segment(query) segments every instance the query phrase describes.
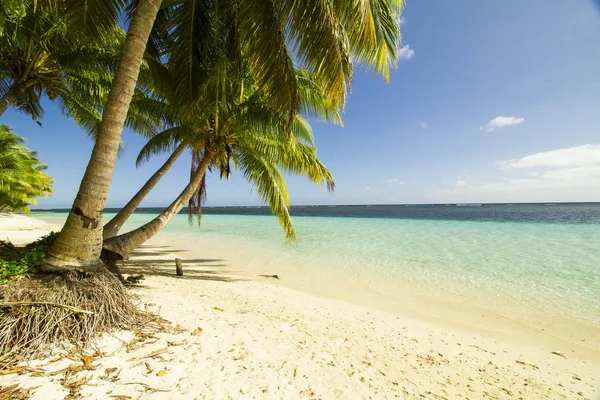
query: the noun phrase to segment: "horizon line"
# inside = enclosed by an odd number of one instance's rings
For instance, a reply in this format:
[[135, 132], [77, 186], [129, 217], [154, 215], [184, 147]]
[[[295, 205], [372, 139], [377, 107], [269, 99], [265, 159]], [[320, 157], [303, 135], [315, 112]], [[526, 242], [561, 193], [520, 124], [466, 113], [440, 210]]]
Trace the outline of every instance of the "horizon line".
[[[444, 206], [473, 205], [535, 205], [592, 204], [600, 204], [600, 201], [544, 201], [528, 202], [518, 201], [516, 202], [462, 202], [450, 203], [446, 202], [440, 203], [398, 203], [344, 204], [295, 204], [290, 206], [290, 208], [299, 207], [342, 207], [365, 206]], [[202, 209], [221, 208], [269, 208], [268, 205], [215, 205], [211, 206], [203, 206]], [[32, 208], [31, 211], [51, 211], [56, 210], [65, 211], [70, 209], [70, 207], [55, 207], [51, 208]], [[169, 206], [147, 206], [145, 207], [138, 207], [137, 210], [166, 208]], [[122, 209], [122, 207], [105, 207], [104, 210], [117, 209]]]

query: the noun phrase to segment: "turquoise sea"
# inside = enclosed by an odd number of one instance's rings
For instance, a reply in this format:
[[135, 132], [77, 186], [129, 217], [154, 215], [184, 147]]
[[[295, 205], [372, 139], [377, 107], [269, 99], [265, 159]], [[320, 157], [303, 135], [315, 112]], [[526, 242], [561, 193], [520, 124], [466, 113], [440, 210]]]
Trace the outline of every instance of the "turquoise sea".
[[[567, 324], [574, 330], [563, 335], [574, 341], [600, 342], [600, 267], [600, 203], [582, 204], [453, 205], [293, 207], [292, 212], [299, 241], [294, 244], [285, 242], [283, 233], [276, 220], [265, 208], [249, 207], [206, 208], [201, 228], [188, 225], [187, 216], [181, 213], [170, 223], [161, 236], [163, 243], [179, 246], [183, 243], [195, 257], [212, 256], [216, 247], [245, 255], [230, 260], [231, 266], [247, 273], [275, 273], [298, 288], [361, 298], [386, 298], [405, 308], [426, 306], [435, 311], [438, 304], [453, 304], [458, 311], [462, 305], [473, 305], [493, 316], [526, 326], [540, 326], [565, 333]], [[146, 209], [135, 214], [124, 229], [134, 227], [156, 215], [157, 210]], [[58, 211], [39, 211], [32, 216], [55, 222], [64, 220], [66, 213]], [[104, 218], [112, 217], [109, 211]]]

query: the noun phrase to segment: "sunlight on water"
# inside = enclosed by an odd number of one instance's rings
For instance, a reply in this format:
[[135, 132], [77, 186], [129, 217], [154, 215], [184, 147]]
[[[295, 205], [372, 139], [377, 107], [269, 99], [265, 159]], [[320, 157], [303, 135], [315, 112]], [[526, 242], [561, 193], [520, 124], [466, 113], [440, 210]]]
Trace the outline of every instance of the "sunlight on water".
[[[178, 215], [164, 230], [193, 243], [202, 243], [203, 238], [218, 236], [240, 241], [268, 257], [300, 266], [306, 274], [335, 273], [386, 296], [396, 297], [400, 288], [411, 287], [443, 299], [447, 297], [495, 305], [499, 311], [512, 304], [511, 309], [523, 308], [522, 312], [543, 313], [574, 319], [594, 325], [600, 325], [600, 225], [595, 223], [562, 223], [506, 222], [420, 219], [295, 217], [294, 222], [299, 239], [298, 244], [285, 244], [283, 233], [274, 217], [251, 215], [204, 215], [201, 229], [189, 226], [185, 215]], [[132, 228], [152, 218], [153, 214], [140, 213], [133, 216], [124, 229]], [[63, 221], [66, 214], [45, 213], [37, 215], [47, 220]]]

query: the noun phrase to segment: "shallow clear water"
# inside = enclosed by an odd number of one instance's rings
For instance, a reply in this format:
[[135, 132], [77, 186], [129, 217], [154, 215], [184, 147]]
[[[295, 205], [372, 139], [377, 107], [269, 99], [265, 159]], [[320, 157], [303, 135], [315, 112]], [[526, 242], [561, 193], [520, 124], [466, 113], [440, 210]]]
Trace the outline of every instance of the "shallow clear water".
[[[600, 325], [600, 204], [547, 206], [531, 205], [466, 207], [426, 206], [411, 207], [389, 206], [385, 208], [354, 206], [344, 211], [343, 207], [308, 207], [295, 213], [314, 216], [294, 216], [294, 222], [299, 240], [298, 244], [285, 244], [283, 233], [274, 217], [265, 215], [235, 215], [219, 214], [223, 209], [206, 210], [201, 228], [188, 226], [186, 215], [178, 215], [164, 230], [184, 238], [190, 243], [202, 243], [203, 238], [218, 236], [228, 238], [234, 243], [242, 243], [268, 257], [295, 265], [308, 275], [328, 272], [336, 274], [355, 285], [363, 286], [385, 296], [399, 297], [405, 287], [432, 294], [441, 301], [447, 298], [490, 305], [498, 312], [513, 313], [521, 307], [524, 314], [545, 313], [550, 316], [560, 316], [596, 326]], [[134, 214], [125, 228], [137, 226], [153, 217], [152, 211]], [[46, 212], [33, 214], [46, 219], [64, 219], [65, 213]], [[236, 209], [242, 213], [263, 213], [263, 209]]]

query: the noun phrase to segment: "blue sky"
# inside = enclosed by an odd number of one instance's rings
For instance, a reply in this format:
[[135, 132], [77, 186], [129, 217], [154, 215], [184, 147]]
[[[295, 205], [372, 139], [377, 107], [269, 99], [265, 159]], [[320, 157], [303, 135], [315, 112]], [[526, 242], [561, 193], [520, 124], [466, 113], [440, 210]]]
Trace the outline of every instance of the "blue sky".
[[[389, 84], [359, 66], [345, 112], [343, 128], [321, 123], [314, 124], [319, 154], [336, 178], [336, 190], [333, 194], [298, 177], [288, 179], [292, 204], [339, 204], [557, 201], [600, 201], [600, 7], [591, 0], [513, 0], [500, 2], [463, 0], [408, 1], [403, 16], [403, 56]], [[0, 123], [11, 125], [15, 132], [27, 138], [27, 145], [38, 152], [56, 181], [52, 198], [40, 199], [40, 208], [70, 207], [92, 148], [92, 143], [80, 129], [46, 100], [46, 115], [41, 128], [24, 115], [9, 111], [2, 116]], [[133, 162], [144, 141], [126, 130], [123, 137], [127, 147], [118, 162], [108, 201], [109, 208], [123, 205], [167, 157], [158, 157], [137, 171]], [[238, 175], [234, 175], [228, 182], [209, 177], [207, 205], [260, 205], [256, 192]], [[183, 157], [148, 197], [142, 206], [167, 205], [183, 188], [189, 175], [189, 157]]]

